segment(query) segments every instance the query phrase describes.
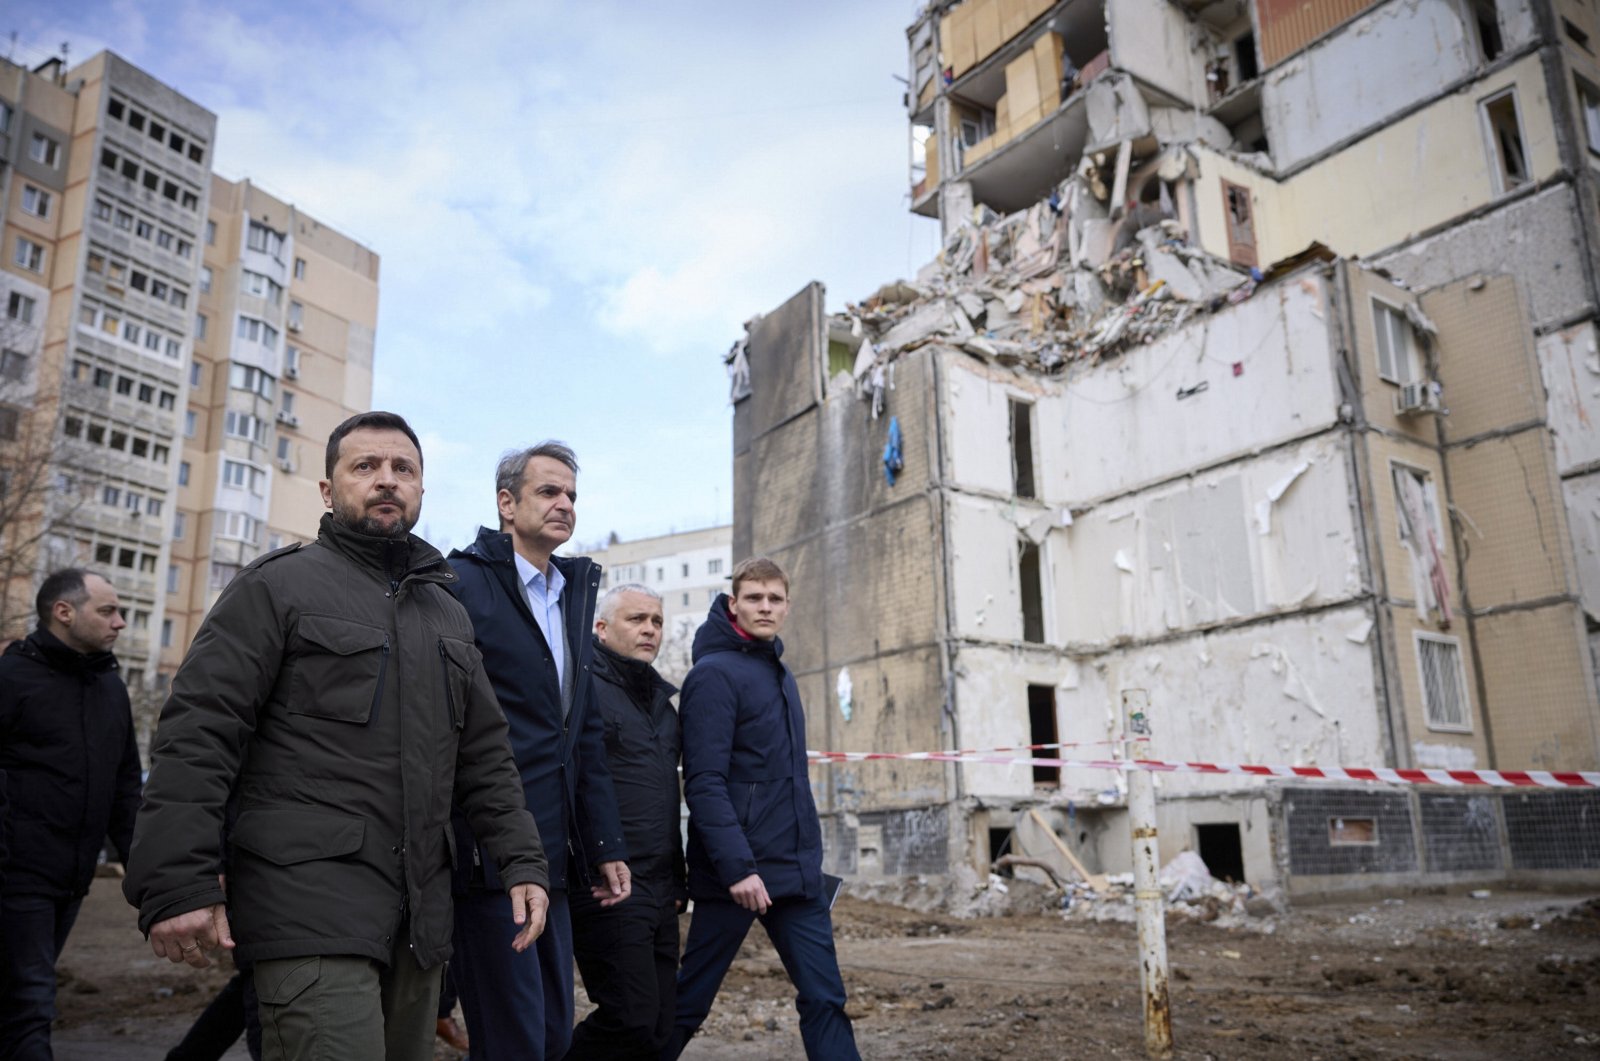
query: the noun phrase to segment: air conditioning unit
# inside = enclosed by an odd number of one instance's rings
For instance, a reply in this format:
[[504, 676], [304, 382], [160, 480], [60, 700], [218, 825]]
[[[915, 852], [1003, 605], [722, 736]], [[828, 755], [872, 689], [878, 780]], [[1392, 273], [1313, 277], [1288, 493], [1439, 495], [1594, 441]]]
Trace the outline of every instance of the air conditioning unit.
[[1442, 387], [1437, 381], [1422, 380], [1403, 384], [1395, 399], [1395, 412], [1403, 416], [1419, 415], [1424, 413], [1437, 415], [1445, 412], [1442, 402]]
[[297, 427], [299, 422], [296, 415], [285, 410], [278, 411], [276, 419], [280, 423], [290, 427]]
[[279, 467], [285, 472], [292, 473], [296, 470], [292, 459], [286, 457], [279, 460]]
[[291, 364], [285, 366], [283, 372], [284, 379], [298, 379], [300, 375], [300, 370], [298, 365]]

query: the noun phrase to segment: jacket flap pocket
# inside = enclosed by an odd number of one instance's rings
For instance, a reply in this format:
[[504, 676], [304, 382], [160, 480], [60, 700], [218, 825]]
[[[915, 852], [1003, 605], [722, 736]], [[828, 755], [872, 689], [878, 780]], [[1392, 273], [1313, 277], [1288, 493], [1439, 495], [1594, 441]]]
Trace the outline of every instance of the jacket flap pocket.
[[231, 840], [236, 846], [279, 865], [290, 865], [320, 859], [335, 858], [355, 853], [362, 846], [365, 824], [364, 819], [315, 811], [280, 808], [253, 808], [241, 812], [231, 832]]
[[470, 672], [476, 667], [481, 659], [481, 654], [472, 642], [445, 636], [440, 639], [446, 655], [450, 661], [464, 670]]
[[340, 656], [379, 649], [385, 644], [387, 632], [380, 628], [336, 617], [316, 615], [302, 615], [297, 626], [298, 632], [304, 639]]

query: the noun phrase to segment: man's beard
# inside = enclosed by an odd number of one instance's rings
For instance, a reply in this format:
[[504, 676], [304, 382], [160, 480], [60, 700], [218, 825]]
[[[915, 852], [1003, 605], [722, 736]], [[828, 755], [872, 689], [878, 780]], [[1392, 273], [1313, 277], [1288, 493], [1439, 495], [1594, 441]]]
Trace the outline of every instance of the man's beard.
[[392, 525], [386, 526], [375, 516], [367, 515], [365, 508], [353, 511], [343, 506], [337, 499], [333, 503], [332, 514], [335, 521], [359, 533], [374, 537], [400, 539], [405, 539], [416, 522], [406, 514], [404, 504], [396, 497], [389, 495], [376, 499], [375, 503], [389, 502], [401, 512]]

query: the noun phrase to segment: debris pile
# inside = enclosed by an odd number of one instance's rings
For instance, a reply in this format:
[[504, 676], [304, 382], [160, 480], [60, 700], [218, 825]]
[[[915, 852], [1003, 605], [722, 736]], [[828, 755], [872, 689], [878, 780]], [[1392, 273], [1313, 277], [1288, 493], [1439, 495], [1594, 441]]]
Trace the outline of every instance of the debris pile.
[[849, 382], [881, 412], [884, 388], [892, 386], [892, 365], [900, 355], [931, 345], [957, 350], [992, 363], [1044, 373], [1060, 373], [1076, 362], [1097, 363], [1178, 327], [1191, 317], [1249, 297], [1262, 275], [1240, 273], [1189, 243], [1184, 227], [1175, 217], [1163, 180], [1156, 202], [1132, 202], [1126, 212], [1112, 217], [1104, 204], [1109, 195], [1090, 156], [1082, 169], [1033, 206], [1002, 217], [983, 205], [975, 208], [972, 220], [953, 231], [939, 256], [912, 282], [891, 282], [829, 321], [829, 342], [843, 344], [855, 352]]

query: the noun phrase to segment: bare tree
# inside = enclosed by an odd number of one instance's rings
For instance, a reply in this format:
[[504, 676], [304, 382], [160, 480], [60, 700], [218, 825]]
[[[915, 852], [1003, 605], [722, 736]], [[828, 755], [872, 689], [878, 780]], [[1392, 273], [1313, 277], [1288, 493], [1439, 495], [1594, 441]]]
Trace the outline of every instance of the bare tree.
[[43, 550], [91, 495], [100, 476], [63, 436], [58, 423], [61, 407], [59, 387], [52, 381], [41, 381], [37, 330], [0, 314], [0, 641], [21, 636], [33, 625], [33, 600], [43, 565], [70, 561], [71, 556], [47, 557]]

